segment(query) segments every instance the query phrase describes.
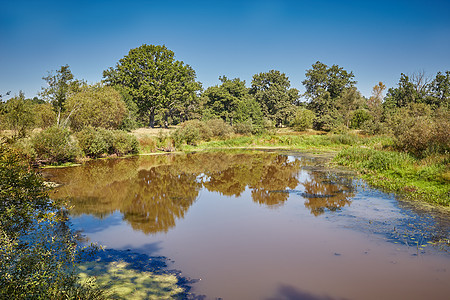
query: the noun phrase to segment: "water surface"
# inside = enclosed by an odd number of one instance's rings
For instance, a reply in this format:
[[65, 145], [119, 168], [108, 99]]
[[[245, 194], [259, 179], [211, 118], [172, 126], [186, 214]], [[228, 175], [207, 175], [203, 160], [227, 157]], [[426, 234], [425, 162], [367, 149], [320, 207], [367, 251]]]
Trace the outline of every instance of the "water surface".
[[450, 292], [450, 256], [445, 241], [449, 239], [450, 218], [446, 213], [420, 209], [399, 201], [395, 197], [370, 188], [347, 173], [323, 168], [324, 159], [304, 154], [261, 152], [219, 152], [137, 157], [128, 159], [93, 161], [79, 167], [46, 170], [44, 175], [51, 180], [62, 184], [53, 194], [53, 198], [69, 198], [73, 206], [71, 216], [75, 227], [84, 231], [90, 240], [115, 249], [128, 249], [150, 255], [163, 255], [173, 260], [171, 267], [181, 270], [183, 275], [200, 279], [192, 291], [209, 299], [447, 299]]

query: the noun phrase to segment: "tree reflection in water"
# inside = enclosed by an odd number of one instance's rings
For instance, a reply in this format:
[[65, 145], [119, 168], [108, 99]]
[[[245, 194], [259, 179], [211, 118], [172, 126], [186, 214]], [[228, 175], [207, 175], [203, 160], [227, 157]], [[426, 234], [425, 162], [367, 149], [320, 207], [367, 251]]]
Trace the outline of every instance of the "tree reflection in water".
[[333, 211], [338, 210], [346, 205], [350, 205], [351, 201], [350, 198], [354, 197], [354, 192], [351, 178], [339, 177], [333, 174], [313, 171], [308, 174], [310, 178], [302, 183], [305, 189], [305, 193], [302, 194], [306, 198], [305, 207], [309, 209], [311, 213], [317, 216], [323, 214], [326, 209]]
[[292, 190], [301, 184], [306, 189], [301, 195], [306, 198], [305, 205], [316, 216], [328, 209], [333, 211], [351, 203], [349, 198], [353, 196], [351, 188], [351, 181], [327, 176], [315, 171], [308, 171], [308, 179], [303, 182], [299, 181], [300, 170], [303, 166], [312, 164], [311, 160], [303, 157], [292, 159], [285, 155], [265, 152], [230, 153], [213, 152], [205, 153], [178, 155], [145, 156], [126, 159], [92, 161], [80, 167], [44, 170], [44, 174], [49, 180], [63, 184], [54, 191], [53, 198], [68, 198], [73, 206], [71, 215], [91, 214], [101, 218], [119, 210], [125, 219], [133, 228], [147, 233], [166, 232], [175, 225], [176, 219], [183, 218], [190, 206], [196, 201], [201, 188], [224, 195], [239, 197], [248, 187], [254, 202], [271, 207], [281, 206], [289, 197], [288, 190]]

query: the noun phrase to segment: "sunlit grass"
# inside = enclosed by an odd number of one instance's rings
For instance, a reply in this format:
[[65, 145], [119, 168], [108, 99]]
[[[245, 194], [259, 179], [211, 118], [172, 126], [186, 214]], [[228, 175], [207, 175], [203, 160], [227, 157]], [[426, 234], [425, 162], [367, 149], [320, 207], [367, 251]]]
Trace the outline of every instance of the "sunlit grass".
[[406, 153], [379, 150], [368, 148], [364, 148], [355, 146], [341, 151], [337, 155], [334, 160], [337, 164], [350, 167], [357, 170], [368, 183], [391, 192], [397, 192], [410, 199], [420, 199], [428, 202], [450, 207], [450, 183], [448, 175], [450, 169], [448, 155], [429, 157], [422, 159], [418, 159]]

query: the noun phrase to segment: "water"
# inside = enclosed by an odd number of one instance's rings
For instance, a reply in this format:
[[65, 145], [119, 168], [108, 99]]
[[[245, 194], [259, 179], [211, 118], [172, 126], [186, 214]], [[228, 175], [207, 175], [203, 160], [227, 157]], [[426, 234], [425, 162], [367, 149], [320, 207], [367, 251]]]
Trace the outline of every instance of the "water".
[[171, 267], [182, 271], [182, 275], [199, 279], [192, 291], [209, 299], [446, 299], [450, 293], [450, 257], [448, 247], [450, 216], [444, 212], [411, 206], [407, 203], [396, 200], [394, 196], [372, 189], [346, 172], [324, 169], [324, 158], [295, 153], [254, 152], [219, 152], [156, 156], [144, 156], [127, 159], [92, 161], [80, 167], [46, 170], [44, 174], [48, 179], [62, 184], [53, 194], [53, 198], [69, 198], [73, 207], [71, 211], [73, 225], [84, 232], [91, 241], [115, 249], [127, 249], [155, 256], [163, 255], [173, 260]]

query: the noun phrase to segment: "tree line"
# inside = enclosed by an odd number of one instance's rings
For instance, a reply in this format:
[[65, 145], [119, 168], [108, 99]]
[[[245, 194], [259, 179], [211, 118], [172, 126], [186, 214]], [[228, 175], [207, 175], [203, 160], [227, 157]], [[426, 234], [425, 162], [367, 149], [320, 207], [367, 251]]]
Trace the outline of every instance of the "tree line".
[[[166, 127], [194, 119], [203, 120], [220, 119], [234, 127], [236, 132], [262, 133], [266, 128], [290, 126], [299, 131], [311, 128], [323, 131], [335, 131], [351, 129], [360, 129], [369, 134], [401, 132], [399, 120], [407, 118], [414, 125], [413, 118], [437, 120], [448, 120], [450, 92], [450, 71], [438, 72], [434, 78], [426, 77], [423, 72], [410, 75], [401, 74], [398, 85], [389, 89], [381, 82], [374, 86], [371, 98], [365, 98], [357, 89], [354, 73], [336, 65], [329, 66], [319, 61], [305, 72], [305, 79], [302, 83], [306, 89], [303, 94], [293, 88], [287, 75], [277, 70], [254, 74], [249, 88], [241, 78], [219, 77], [220, 84], [205, 88], [196, 79], [196, 73], [191, 66], [175, 59], [175, 53], [164, 46], [145, 44], [130, 51], [112, 67], [104, 71], [102, 82], [90, 85], [82, 80], [75, 79], [68, 64], [42, 78], [47, 82], [37, 98], [28, 99], [21, 93], [0, 104], [0, 119], [3, 129], [12, 129], [17, 137], [25, 136], [27, 130], [34, 127], [47, 127], [51, 126], [68, 127], [77, 132], [89, 126], [98, 128], [130, 130], [137, 127], [156, 126]], [[438, 129], [429, 127], [429, 131]]]

